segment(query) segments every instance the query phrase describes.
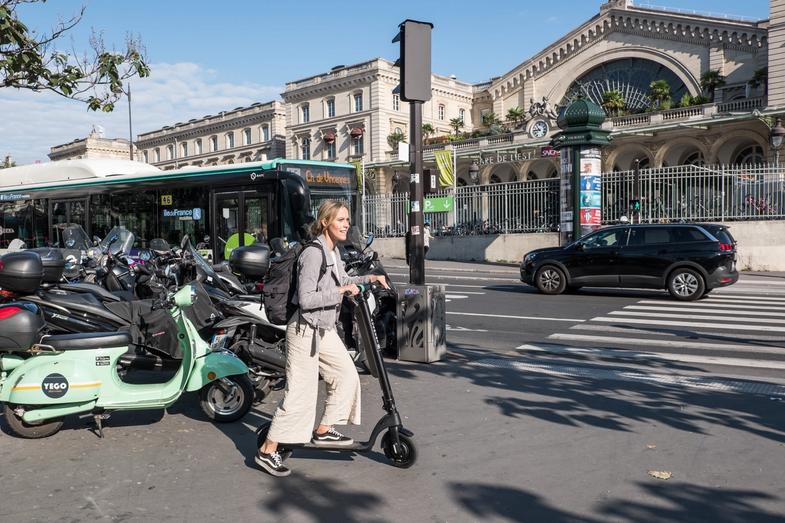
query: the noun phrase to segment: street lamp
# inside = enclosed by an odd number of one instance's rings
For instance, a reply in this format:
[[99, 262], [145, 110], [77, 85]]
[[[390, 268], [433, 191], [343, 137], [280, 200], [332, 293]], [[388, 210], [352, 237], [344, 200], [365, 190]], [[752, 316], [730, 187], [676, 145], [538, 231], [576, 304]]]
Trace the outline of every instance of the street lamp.
[[469, 175], [472, 183], [478, 186], [479, 182], [479, 173], [480, 169], [478, 164], [476, 160], [473, 160], [468, 170]]
[[783, 140], [785, 139], [785, 128], [782, 124], [781, 118], [777, 117], [775, 124], [770, 130], [770, 143], [772, 147], [775, 151], [775, 166], [778, 167], [779, 161], [779, 151], [783, 144]]

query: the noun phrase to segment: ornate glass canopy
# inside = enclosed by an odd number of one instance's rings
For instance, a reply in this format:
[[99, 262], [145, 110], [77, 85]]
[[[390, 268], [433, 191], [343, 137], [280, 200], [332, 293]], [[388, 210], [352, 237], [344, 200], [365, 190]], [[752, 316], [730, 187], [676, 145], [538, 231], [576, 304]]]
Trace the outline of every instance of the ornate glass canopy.
[[602, 107], [604, 93], [611, 91], [619, 91], [626, 104], [627, 112], [640, 112], [646, 110], [651, 104], [648, 94], [651, 82], [658, 80], [665, 80], [670, 87], [670, 94], [674, 105], [689, 91], [679, 77], [668, 68], [654, 61], [638, 58], [626, 58], [607, 62], [591, 70], [579, 78], [570, 85], [565, 96], [558, 105], [565, 108], [581, 94]]

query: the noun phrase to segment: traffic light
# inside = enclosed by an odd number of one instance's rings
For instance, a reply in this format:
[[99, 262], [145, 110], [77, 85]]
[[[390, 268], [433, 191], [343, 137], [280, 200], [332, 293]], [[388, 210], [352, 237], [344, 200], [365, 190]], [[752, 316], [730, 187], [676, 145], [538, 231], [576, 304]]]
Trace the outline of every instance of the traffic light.
[[399, 33], [391, 42], [400, 42], [400, 58], [394, 64], [400, 67], [400, 96], [403, 101], [412, 102], [425, 102], [431, 99], [431, 33], [434, 24], [407, 19], [399, 25]]
[[635, 212], [640, 212], [641, 208], [641, 203], [640, 199], [634, 199], [630, 201], [630, 209]]

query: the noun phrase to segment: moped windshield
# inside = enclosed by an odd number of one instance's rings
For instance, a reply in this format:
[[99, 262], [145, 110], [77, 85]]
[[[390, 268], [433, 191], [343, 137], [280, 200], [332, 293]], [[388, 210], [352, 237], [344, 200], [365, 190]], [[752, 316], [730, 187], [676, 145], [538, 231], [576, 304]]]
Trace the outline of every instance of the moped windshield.
[[121, 252], [125, 254], [129, 253], [134, 241], [134, 235], [124, 227], [120, 226], [114, 226], [107, 234], [104, 239], [99, 242], [98, 246], [102, 252], [107, 252], [113, 255], [116, 255]]
[[228, 291], [222, 281], [218, 276], [210, 263], [206, 261], [195, 247], [191, 243], [188, 239], [187, 245], [187, 249], [197, 266], [198, 271], [202, 273], [204, 280], [214, 287], [218, 288], [225, 291]]
[[92, 243], [81, 225], [75, 224], [67, 224], [62, 231], [62, 242], [63, 248], [84, 251], [88, 250]]

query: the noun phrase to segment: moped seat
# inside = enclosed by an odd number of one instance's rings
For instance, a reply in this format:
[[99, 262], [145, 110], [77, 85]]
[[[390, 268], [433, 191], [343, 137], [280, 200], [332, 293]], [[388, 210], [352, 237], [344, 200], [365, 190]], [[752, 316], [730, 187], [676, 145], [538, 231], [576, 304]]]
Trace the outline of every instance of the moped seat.
[[44, 336], [41, 342], [41, 344], [50, 346], [58, 350], [86, 350], [102, 348], [119, 347], [126, 346], [131, 343], [131, 336], [126, 332], [110, 332], [106, 333], [85, 333]]

